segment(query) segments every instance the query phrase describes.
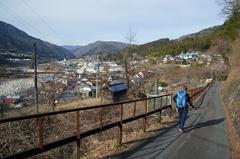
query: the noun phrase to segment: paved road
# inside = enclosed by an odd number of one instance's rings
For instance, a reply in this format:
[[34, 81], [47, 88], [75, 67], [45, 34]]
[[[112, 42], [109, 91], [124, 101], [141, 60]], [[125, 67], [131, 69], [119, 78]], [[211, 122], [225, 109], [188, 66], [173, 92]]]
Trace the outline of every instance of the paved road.
[[229, 146], [226, 132], [225, 127], [225, 117], [223, 107], [220, 101], [219, 92], [220, 83], [215, 83], [208, 91], [204, 93], [200, 100], [196, 104], [196, 106], [199, 106], [199, 109], [190, 111], [186, 124], [186, 131], [183, 135], [178, 131], [176, 123], [167, 128], [156, 131], [156, 135], [142, 142], [132, 149], [128, 151], [122, 153], [110, 158], [125, 159], [151, 159], [155, 158], [164, 159], [229, 159]]

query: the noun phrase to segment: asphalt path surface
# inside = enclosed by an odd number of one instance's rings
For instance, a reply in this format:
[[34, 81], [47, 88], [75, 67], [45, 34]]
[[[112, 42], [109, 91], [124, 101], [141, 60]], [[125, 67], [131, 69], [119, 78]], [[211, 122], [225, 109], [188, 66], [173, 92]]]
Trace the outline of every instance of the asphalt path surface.
[[162, 159], [226, 159], [230, 158], [229, 154], [229, 145], [226, 130], [225, 116], [223, 106], [220, 99], [220, 83], [214, 83], [200, 98], [195, 105], [199, 109], [189, 111], [187, 120], [185, 126], [185, 131], [182, 135], [178, 129], [177, 124], [173, 124], [168, 127], [163, 129], [157, 130], [155, 135], [143, 141], [138, 144], [133, 148], [120, 154], [111, 157], [109, 158], [124, 159], [155, 159], [153, 158]]

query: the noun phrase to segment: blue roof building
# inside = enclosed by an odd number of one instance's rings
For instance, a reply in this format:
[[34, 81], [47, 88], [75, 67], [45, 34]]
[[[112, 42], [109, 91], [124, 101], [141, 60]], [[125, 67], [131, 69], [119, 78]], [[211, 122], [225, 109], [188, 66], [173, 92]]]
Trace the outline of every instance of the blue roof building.
[[128, 89], [128, 85], [124, 83], [120, 82], [118, 83], [114, 83], [107, 86], [107, 89], [112, 92], [113, 102], [119, 102], [126, 99], [126, 94]]
[[116, 83], [108, 85], [108, 89], [115, 93], [115, 92], [124, 91], [122, 90], [127, 90], [128, 89], [128, 85], [124, 83]]

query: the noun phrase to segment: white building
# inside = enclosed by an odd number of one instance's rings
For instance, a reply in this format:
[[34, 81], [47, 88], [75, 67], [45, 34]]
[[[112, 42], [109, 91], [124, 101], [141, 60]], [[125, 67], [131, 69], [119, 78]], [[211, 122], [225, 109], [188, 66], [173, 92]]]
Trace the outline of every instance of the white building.
[[92, 66], [88, 66], [86, 69], [86, 72], [91, 73], [96, 73], [97, 71], [97, 69], [96, 68]]
[[165, 58], [164, 56], [163, 63], [167, 63], [168, 62], [168, 58], [166, 57]]
[[85, 68], [83, 67], [80, 68], [75, 71], [79, 74], [83, 74], [85, 72]]
[[194, 60], [198, 58], [199, 57], [199, 53], [189, 52], [185, 53], [186, 54], [182, 53], [177, 56], [177, 57], [187, 60]]
[[114, 67], [111, 67], [107, 70], [110, 72], [116, 72], [121, 71], [119, 72], [123, 71], [123, 70], [122, 66], [118, 65]]

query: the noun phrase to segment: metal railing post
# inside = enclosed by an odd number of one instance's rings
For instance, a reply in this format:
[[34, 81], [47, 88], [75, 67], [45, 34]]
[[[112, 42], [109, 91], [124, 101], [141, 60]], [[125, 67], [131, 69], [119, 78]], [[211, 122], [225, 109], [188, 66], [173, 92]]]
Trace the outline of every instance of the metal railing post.
[[154, 112], [156, 109], [156, 98], [154, 98]]
[[145, 111], [144, 122], [143, 131], [146, 132], [147, 118], [147, 105], [148, 99], [146, 99], [145, 107]]
[[102, 107], [99, 113], [99, 125], [100, 129], [102, 129], [103, 123], [103, 109]]
[[165, 96], [165, 106], [169, 105], [168, 104], [168, 96]]
[[163, 99], [162, 98], [164, 97], [160, 97], [161, 99], [161, 109], [159, 111], [159, 123], [161, 123], [161, 111], [163, 104]]
[[76, 117], [77, 123], [77, 128], [76, 126], [77, 131], [77, 135], [76, 133], [77, 136], [76, 149], [77, 154], [76, 152], [76, 159], [80, 159], [81, 152], [80, 151], [80, 115], [78, 110], [76, 113], [77, 119]]
[[136, 113], [136, 100], [134, 103], [134, 108], [133, 115], [135, 119]]
[[170, 106], [171, 104], [169, 116], [171, 119], [172, 115], [172, 110], [173, 104], [172, 106], [173, 102], [172, 99], [173, 101], [173, 96], [172, 98], [173, 95], [171, 93], [170, 98]]
[[[168, 104], [168, 102], [169, 98], [168, 100], [169, 95], [166, 95], [165, 98], [166, 102], [165, 100], [165, 106], [169, 105]], [[169, 114], [170, 114], [170, 112], [169, 112], [170, 110], [168, 110]], [[169, 116], [170, 116], [170, 115], [169, 115]]]
[[122, 123], [123, 119], [123, 104], [121, 104], [120, 109], [120, 121], [118, 125], [118, 141], [117, 141], [120, 146], [122, 143], [122, 133], [123, 127], [122, 129], [123, 121]]
[[43, 149], [43, 118], [42, 117], [38, 117], [37, 120], [38, 134], [38, 147], [41, 149]]

